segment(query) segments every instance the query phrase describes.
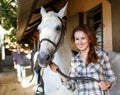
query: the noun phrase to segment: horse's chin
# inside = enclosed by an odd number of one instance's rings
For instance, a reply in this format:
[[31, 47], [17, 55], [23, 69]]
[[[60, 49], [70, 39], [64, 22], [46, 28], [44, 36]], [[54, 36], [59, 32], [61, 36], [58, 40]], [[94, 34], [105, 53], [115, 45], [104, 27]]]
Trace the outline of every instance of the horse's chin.
[[51, 60], [47, 61], [41, 61], [40, 59], [39, 64], [39, 66], [43, 68], [46, 68], [52, 61]]
[[39, 64], [40, 67], [42, 68], [46, 68], [48, 65]]

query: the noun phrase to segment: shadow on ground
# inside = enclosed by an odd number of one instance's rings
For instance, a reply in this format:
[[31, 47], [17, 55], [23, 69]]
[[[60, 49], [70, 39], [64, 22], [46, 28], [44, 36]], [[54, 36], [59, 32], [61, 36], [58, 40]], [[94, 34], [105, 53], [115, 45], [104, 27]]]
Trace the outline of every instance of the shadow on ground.
[[30, 85], [29, 82], [32, 77], [31, 69], [30, 68], [26, 68], [27, 76], [26, 81], [23, 83], [22, 84], [17, 81], [16, 72], [16, 70], [12, 68], [4, 68], [2, 72], [0, 72], [0, 95], [34, 95], [33, 90], [33, 85]]

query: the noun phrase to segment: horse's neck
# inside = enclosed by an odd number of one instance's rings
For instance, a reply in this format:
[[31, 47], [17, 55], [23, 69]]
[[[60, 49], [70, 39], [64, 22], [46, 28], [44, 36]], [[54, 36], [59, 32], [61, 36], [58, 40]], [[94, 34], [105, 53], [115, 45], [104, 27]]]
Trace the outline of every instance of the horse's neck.
[[66, 35], [64, 38], [64, 41], [57, 51], [55, 55], [55, 57], [53, 61], [58, 65], [63, 72], [68, 73], [70, 65], [70, 58], [71, 60], [72, 54], [71, 49], [69, 44], [68, 43]]
[[[47, 66], [49, 67], [44, 70], [44, 74], [43, 78], [45, 86], [43, 87], [45, 87], [45, 91], [46, 95], [76, 95], [76, 93], [74, 94], [69, 91], [67, 91], [67, 90], [62, 84], [60, 80], [59, 74], [56, 73], [51, 70], [50, 70], [49, 66]], [[72, 54], [70, 47], [66, 38], [65, 36], [64, 41], [55, 54], [53, 61], [59, 66], [60, 70], [66, 74], [68, 74], [70, 65], [70, 61]], [[52, 90], [51, 92], [51, 88], [52, 86]]]

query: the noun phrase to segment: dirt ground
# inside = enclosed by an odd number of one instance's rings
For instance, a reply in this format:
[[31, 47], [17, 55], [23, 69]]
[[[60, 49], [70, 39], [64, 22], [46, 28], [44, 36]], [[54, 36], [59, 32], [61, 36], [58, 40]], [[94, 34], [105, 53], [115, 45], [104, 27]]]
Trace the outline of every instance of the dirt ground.
[[31, 79], [32, 76], [30, 72], [31, 72], [29, 68], [26, 68], [27, 76], [26, 81], [22, 84], [17, 81], [16, 72], [16, 70], [12, 68], [9, 68], [3, 69], [3, 72], [0, 72], [0, 95], [34, 95], [33, 90], [33, 85], [30, 85], [28, 84], [30, 79]]

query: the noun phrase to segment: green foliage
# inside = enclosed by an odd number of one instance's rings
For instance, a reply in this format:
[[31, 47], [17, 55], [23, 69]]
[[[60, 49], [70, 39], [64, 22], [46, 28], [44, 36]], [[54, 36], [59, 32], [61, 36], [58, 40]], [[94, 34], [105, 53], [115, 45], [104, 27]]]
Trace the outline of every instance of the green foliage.
[[[8, 35], [9, 34], [5, 34], [5, 45], [16, 43], [16, 32], [17, 22], [16, 24], [17, 18], [17, 2], [16, 1], [18, 0], [0, 0], [0, 25], [5, 29], [10, 31], [11, 27], [12, 29], [12, 30], [10, 34]], [[7, 37], [7, 42], [6, 40]]]
[[16, 30], [17, 26], [17, 0], [0, 0], [0, 25], [5, 29], [10, 31], [11, 27], [12, 29], [12, 30], [9, 35], [7, 34], [5, 34], [5, 45], [8, 46], [6, 45], [11, 46], [12, 46], [12, 47], [16, 45], [17, 44], [16, 41], [16, 34], [17, 28]]
[[8, 30], [12, 27], [16, 28], [16, 24], [17, 14], [17, 5], [15, 4], [17, 4], [15, 0], [0, 0], [0, 25], [7, 30]]

